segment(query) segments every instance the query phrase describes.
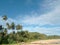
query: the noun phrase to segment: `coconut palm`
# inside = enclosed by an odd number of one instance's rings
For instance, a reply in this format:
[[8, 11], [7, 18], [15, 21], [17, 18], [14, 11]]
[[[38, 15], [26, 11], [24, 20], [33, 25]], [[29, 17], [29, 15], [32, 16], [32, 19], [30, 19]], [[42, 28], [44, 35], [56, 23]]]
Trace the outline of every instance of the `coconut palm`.
[[22, 26], [18, 24], [17, 26], [16, 24], [16, 30], [20, 30], [21, 29], [22, 31]]
[[11, 29], [11, 25], [10, 27], [9, 23], [6, 23], [7, 28], [10, 29]]
[[7, 20], [7, 16], [5, 15], [1, 17], [3, 17], [3, 20], [7, 21], [5, 20]]
[[11, 24], [11, 29], [15, 30], [13, 29], [15, 29], [15, 25], [13, 21]]

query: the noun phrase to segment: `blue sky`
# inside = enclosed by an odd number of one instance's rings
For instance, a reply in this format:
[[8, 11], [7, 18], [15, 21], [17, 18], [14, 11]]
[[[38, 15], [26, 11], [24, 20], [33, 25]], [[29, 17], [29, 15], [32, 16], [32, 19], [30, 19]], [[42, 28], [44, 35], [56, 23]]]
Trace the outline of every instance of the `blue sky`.
[[1, 20], [0, 24], [4, 25], [5, 24], [3, 20], [2, 22], [1, 16], [6, 15], [8, 16], [8, 18], [7, 22], [12, 23], [10, 22], [15, 22], [17, 24], [21, 24], [23, 26], [23, 30], [27, 30], [32, 32], [36, 32], [43, 33], [49, 35], [60, 35], [60, 20], [59, 22], [60, 18], [60, 0], [0, 0], [0, 22]]

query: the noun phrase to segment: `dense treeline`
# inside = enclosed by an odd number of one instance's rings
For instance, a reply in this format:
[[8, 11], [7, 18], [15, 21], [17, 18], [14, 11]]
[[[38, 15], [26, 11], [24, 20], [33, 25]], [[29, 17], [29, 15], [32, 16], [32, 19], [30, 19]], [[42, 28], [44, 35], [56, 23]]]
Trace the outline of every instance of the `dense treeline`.
[[[19, 25], [15, 25], [15, 23], [13, 21], [10, 25], [7, 21], [6, 26], [8, 28], [4, 28], [1, 24], [0, 27], [0, 44], [10, 44], [14, 43], [27, 42], [34, 40], [38, 40], [49, 39], [59, 39], [60, 37], [60, 36], [55, 35], [49, 36], [47, 36], [47, 35], [36, 32], [32, 32], [24, 31], [22, 29], [22, 26], [18, 24]], [[8, 30], [10, 29], [13, 30], [17, 29], [15, 30], [20, 30], [22, 31], [16, 31], [18, 32], [12, 31], [12, 32], [8, 34], [7, 31]], [[8, 19], [7, 16], [3, 16], [2, 19], [5, 21]]]
[[1, 34], [0, 37], [0, 43], [8, 44], [15, 43], [24, 42], [28, 42], [34, 40], [38, 40], [51, 39], [60, 39], [60, 36], [54, 35], [50, 36], [44, 35], [46, 34], [42, 34], [35, 32], [31, 32], [25, 31], [21, 31], [16, 33], [14, 32], [13, 32], [9, 34], [6, 35], [5, 33], [3, 39]]
[[48, 39], [60, 39], [60, 36], [56, 35], [51, 35], [46, 37], [48, 37]]

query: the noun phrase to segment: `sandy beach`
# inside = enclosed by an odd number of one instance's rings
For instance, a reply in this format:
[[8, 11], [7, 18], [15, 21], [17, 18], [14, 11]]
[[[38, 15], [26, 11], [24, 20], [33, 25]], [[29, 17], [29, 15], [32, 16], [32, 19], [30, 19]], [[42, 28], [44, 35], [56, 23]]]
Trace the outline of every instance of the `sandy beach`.
[[60, 39], [52, 39], [48, 40], [40, 40], [28, 43], [24, 43], [20, 45], [60, 45]]

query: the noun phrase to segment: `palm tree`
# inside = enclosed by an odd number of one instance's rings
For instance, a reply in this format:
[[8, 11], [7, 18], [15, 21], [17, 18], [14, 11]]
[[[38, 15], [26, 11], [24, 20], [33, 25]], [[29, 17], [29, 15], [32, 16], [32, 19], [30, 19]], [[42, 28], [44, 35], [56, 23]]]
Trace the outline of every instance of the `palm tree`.
[[9, 23], [6, 23], [7, 28], [10, 29], [11, 29], [11, 25], [10, 27]]
[[13, 34], [15, 34], [14, 28], [15, 30], [15, 25], [13, 21], [11, 24], [11, 29], [13, 30]]
[[13, 29], [15, 29], [15, 25], [13, 21], [11, 24], [11, 29], [15, 30]]
[[17, 26], [16, 24], [16, 30], [20, 30], [21, 29], [22, 31], [22, 26], [18, 24]]
[[7, 21], [5, 20], [7, 20], [7, 16], [5, 15], [1, 17], [3, 17], [3, 20]]

